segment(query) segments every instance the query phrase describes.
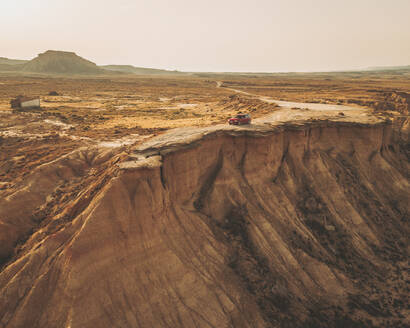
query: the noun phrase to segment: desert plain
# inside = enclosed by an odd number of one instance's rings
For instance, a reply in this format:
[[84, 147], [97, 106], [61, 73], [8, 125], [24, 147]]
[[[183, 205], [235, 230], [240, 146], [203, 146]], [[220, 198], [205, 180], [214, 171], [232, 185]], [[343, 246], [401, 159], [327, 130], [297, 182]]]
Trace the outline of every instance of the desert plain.
[[[395, 115], [407, 115], [410, 87], [410, 72], [387, 72], [316, 73], [262, 74], [197, 74], [178, 76], [148, 76], [72, 77], [68, 76], [54, 77], [38, 75], [29, 76], [1, 73], [0, 78], [0, 136], [8, 137], [2, 143], [0, 175], [2, 182], [11, 182], [10, 171], [15, 171], [17, 166], [31, 168], [31, 154], [36, 165], [46, 162], [54, 157], [69, 152], [82, 145], [96, 144], [118, 146], [139, 142], [173, 128], [191, 126], [206, 126], [226, 123], [229, 118], [240, 112], [249, 113], [254, 119], [278, 111], [280, 107], [275, 100], [308, 103], [343, 105], [369, 109], [377, 115], [388, 117]], [[11, 111], [10, 100], [19, 95], [41, 97], [41, 109], [24, 112]], [[303, 110], [303, 104], [295, 104], [291, 110]], [[59, 95], [49, 95], [53, 90]]]

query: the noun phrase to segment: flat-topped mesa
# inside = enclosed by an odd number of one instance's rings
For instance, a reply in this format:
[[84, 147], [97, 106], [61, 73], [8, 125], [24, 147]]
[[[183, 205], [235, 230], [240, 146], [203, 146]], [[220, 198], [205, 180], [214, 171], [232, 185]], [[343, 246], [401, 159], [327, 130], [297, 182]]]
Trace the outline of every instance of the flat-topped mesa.
[[63, 74], [100, 74], [105, 72], [103, 69], [99, 68], [96, 64], [77, 55], [73, 52], [69, 52], [52, 50], [49, 50], [40, 54], [35, 58], [23, 65], [22, 71], [38, 73]]
[[[0, 325], [7, 327], [95, 327], [99, 326], [184, 327], [284, 327], [340, 327], [341, 323], [351, 327], [382, 327], [408, 323], [405, 313], [405, 296], [402, 292], [406, 283], [400, 273], [406, 270], [406, 241], [409, 231], [404, 219], [408, 216], [409, 164], [406, 155], [408, 126], [381, 121], [355, 123], [340, 121], [273, 125], [261, 123], [258, 127], [238, 128], [214, 127], [199, 129], [176, 129], [139, 145], [121, 149], [115, 153], [89, 156], [86, 151], [58, 162], [58, 170], [47, 169], [49, 179], [33, 208], [44, 207], [44, 216], [38, 226], [23, 211], [29, 211], [29, 190], [36, 191], [36, 180], [28, 178], [29, 187], [23, 185], [5, 200], [0, 197], [0, 218], [9, 218], [8, 209], [16, 208], [23, 192], [25, 205], [17, 219], [27, 221], [33, 232], [0, 273]], [[54, 190], [65, 181], [65, 189], [75, 174], [82, 182], [73, 186], [73, 193], [47, 195], [46, 190]], [[10, 220], [1, 226], [12, 227], [14, 221]], [[62, 208], [54, 211], [59, 200]]]
[[41, 53], [37, 56], [51, 55], [62, 56], [66, 55], [67, 56], [77, 56], [75, 52], [67, 51], [49, 50], [48, 50], [43, 53]]

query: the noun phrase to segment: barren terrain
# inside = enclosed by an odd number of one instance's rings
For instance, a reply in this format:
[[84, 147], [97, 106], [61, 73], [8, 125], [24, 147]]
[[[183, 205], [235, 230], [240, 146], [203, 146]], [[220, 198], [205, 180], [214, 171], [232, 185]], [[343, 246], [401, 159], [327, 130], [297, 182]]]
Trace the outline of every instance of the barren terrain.
[[[324, 75], [242, 75], [200, 74], [191, 76], [74, 78], [0, 75], [0, 327], [376, 327], [406, 327], [410, 324], [408, 260], [409, 174], [409, 75], [337, 73]], [[23, 112], [10, 110], [9, 100], [20, 94], [41, 97], [42, 108]], [[226, 125], [226, 120], [239, 111], [251, 113], [252, 124], [238, 127]]]

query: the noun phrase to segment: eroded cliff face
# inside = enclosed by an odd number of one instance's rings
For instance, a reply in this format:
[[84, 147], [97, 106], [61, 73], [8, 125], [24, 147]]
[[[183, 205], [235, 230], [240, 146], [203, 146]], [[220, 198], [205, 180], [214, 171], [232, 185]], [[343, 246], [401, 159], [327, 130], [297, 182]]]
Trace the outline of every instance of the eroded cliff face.
[[[318, 122], [309, 124], [289, 125], [256, 132], [241, 130], [212, 132], [190, 141], [89, 157], [75, 157], [82, 169], [68, 170], [69, 174], [49, 182], [48, 190], [36, 198], [36, 208], [46, 199], [51, 205], [38, 222], [29, 224], [25, 212], [18, 218], [31, 229], [19, 230], [2, 252], [5, 261], [0, 274], [0, 327], [320, 327], [368, 327], [405, 326], [410, 323], [407, 305], [408, 285], [407, 264], [409, 195], [408, 125], [382, 122], [371, 124]], [[65, 202], [63, 186], [69, 182], [73, 173], [88, 184], [78, 184]], [[16, 201], [9, 196], [1, 205], [2, 217], [7, 217]], [[24, 241], [14, 253], [12, 249], [19, 238]]]

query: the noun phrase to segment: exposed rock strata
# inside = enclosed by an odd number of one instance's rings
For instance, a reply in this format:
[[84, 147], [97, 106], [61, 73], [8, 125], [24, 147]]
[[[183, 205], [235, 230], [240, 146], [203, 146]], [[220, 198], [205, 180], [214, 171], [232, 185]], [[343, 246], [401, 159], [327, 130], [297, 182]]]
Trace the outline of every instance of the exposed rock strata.
[[[6, 260], [0, 274], [0, 327], [343, 327], [369, 327], [404, 326], [409, 324], [409, 314], [405, 304], [408, 293], [407, 259], [409, 203], [409, 180], [408, 125], [382, 122], [364, 124], [327, 122], [264, 128], [258, 130], [236, 129], [199, 132], [188, 141], [183, 135], [168, 142], [159, 137], [126, 154], [74, 155], [49, 167], [48, 180], [36, 179], [37, 170], [24, 187], [0, 203], [1, 222], [24, 229], [2, 229], [2, 256]], [[85, 185], [78, 181], [76, 192], [55, 193], [75, 177], [90, 184]], [[33, 224], [29, 213], [42, 206], [49, 210]], [[26, 241], [12, 254], [17, 239]]]

